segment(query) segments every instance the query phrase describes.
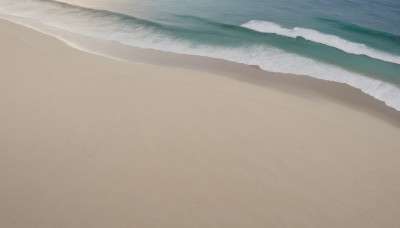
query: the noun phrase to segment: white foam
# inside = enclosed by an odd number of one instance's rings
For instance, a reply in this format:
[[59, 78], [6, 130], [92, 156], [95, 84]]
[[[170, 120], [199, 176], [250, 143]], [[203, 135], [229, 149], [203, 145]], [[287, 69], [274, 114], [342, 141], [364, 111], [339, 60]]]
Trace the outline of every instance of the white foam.
[[364, 44], [352, 42], [333, 35], [325, 34], [315, 30], [306, 28], [296, 27], [292, 29], [282, 27], [279, 25], [272, 22], [264, 21], [252, 20], [240, 26], [247, 28], [260, 32], [265, 33], [270, 33], [293, 38], [300, 37], [313, 42], [322, 44], [339, 49], [345, 52], [350, 54], [361, 55], [365, 55], [375, 59], [393, 63], [400, 64], [400, 56], [398, 56], [383, 52], [369, 47]]
[[[153, 49], [182, 54], [186, 54], [217, 58], [250, 65], [258, 65], [261, 69], [269, 71], [302, 75], [306, 75], [320, 79], [345, 83], [361, 90], [384, 102], [388, 105], [400, 111], [400, 86], [381, 81], [346, 70], [334, 65], [319, 62], [319, 61], [284, 51], [276, 48], [265, 45], [252, 45], [228, 48], [219, 46], [203, 45], [195, 44], [189, 41], [170, 37], [154, 29], [119, 19], [117, 15], [107, 15], [103, 13], [99, 15], [95, 12], [74, 9], [72, 10], [65, 7], [60, 8], [55, 4], [32, 0], [23, 0], [24, 4], [9, 0], [3, 0], [9, 2], [12, 6], [6, 4], [0, 3], [0, 12], [26, 17], [39, 21], [45, 25], [49, 25], [64, 30], [106, 40], [115, 41], [124, 44], [136, 47]], [[275, 24], [271, 23], [271, 30], [283, 32], [288, 32]], [[38, 3], [46, 3], [45, 7]]]

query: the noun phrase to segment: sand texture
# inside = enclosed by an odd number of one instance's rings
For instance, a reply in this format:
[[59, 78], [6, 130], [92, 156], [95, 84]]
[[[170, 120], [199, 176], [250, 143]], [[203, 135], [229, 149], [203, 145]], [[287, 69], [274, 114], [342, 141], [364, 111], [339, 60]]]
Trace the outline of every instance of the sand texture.
[[242, 228], [379, 227], [400, 228], [400, 126], [352, 107], [311, 93], [298, 95], [294, 87], [290, 93], [272, 86], [262, 86], [223, 76], [181, 69], [137, 64], [114, 60], [76, 50], [54, 38], [15, 24], [0, 20], [0, 227], [5, 228], [103, 228], [135, 227], [140, 228]]

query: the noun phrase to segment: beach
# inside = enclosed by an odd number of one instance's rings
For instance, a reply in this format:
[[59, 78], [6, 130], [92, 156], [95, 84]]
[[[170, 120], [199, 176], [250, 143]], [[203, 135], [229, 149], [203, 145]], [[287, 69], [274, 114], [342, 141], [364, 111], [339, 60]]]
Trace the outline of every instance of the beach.
[[281, 80], [277, 74], [262, 72], [270, 78], [262, 80], [257, 68], [233, 66], [229, 69], [218, 63], [217, 71], [190, 70], [177, 67], [142, 64], [118, 60], [78, 50], [53, 37], [4, 20], [0, 21], [0, 227], [14, 228], [51, 227], [209, 227], [400, 227], [400, 199], [400, 113], [395, 110], [353, 88], [338, 83], [303, 77], [286, 76]]

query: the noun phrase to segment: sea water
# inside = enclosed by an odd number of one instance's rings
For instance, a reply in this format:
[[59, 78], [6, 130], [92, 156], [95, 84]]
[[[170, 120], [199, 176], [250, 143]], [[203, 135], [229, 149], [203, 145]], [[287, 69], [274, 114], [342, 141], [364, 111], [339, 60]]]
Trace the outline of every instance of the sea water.
[[0, 13], [34, 20], [43, 24], [76, 33], [101, 39], [114, 41], [127, 45], [184, 54], [213, 57], [250, 65], [257, 65], [263, 70], [309, 76], [321, 79], [345, 83], [361, 90], [384, 102], [395, 109], [400, 110], [400, 0], [279, 0], [221, 0], [217, 1], [207, 0], [64, 0], [60, 1], [44, 0], [0, 0]]

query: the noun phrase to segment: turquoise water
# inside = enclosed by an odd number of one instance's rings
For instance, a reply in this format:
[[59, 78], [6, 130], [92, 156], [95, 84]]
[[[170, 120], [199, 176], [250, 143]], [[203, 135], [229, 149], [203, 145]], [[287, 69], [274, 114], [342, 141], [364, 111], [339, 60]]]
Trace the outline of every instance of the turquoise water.
[[61, 29], [102, 39], [111, 40], [137, 47], [148, 48], [186, 54], [214, 57], [251, 65], [259, 65], [262, 70], [312, 76], [321, 79], [345, 83], [358, 88], [400, 111], [400, 0], [304, 0], [300, 1], [288, 0], [275, 1], [269, 0], [156, 0], [150, 1], [136, 0], [64, 0], [59, 2], [46, 0], [1, 0], [0, 5], [0, 13], [30, 18]]

